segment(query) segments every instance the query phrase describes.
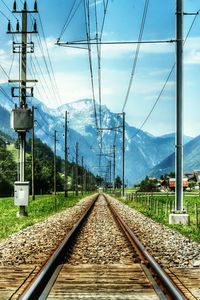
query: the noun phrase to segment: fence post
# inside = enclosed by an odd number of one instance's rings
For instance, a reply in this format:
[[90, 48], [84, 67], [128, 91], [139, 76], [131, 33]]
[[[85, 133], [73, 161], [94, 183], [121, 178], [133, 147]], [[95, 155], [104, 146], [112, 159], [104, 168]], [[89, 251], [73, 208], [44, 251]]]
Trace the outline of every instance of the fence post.
[[195, 223], [197, 230], [198, 228], [198, 205], [199, 204], [195, 203]]
[[168, 200], [167, 198], [166, 204], [166, 208], [165, 215], [168, 216]]

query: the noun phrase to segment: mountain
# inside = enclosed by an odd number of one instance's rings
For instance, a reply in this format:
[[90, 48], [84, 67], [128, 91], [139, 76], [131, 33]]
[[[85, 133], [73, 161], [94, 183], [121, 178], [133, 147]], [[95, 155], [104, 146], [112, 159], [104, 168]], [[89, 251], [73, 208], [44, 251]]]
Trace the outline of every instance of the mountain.
[[[184, 153], [183, 157], [184, 163], [184, 172], [191, 172], [191, 171], [200, 169], [200, 135], [185, 144], [184, 149]], [[165, 159], [159, 164], [152, 169], [149, 173], [150, 176], [159, 178], [162, 174], [170, 173], [171, 171], [174, 172], [175, 168], [175, 153], [173, 153]]]
[[[30, 108], [33, 104], [36, 108], [35, 113], [35, 130], [36, 134], [43, 142], [48, 144], [53, 150], [54, 137], [53, 139], [54, 130], [57, 129], [57, 154], [64, 157], [64, 141], [63, 137], [64, 125], [64, 115], [65, 111], [69, 111], [69, 135], [68, 133], [69, 157], [71, 162], [75, 157], [75, 144], [79, 141], [79, 162], [81, 162], [81, 156], [84, 156], [84, 162], [93, 173], [98, 173], [99, 158], [96, 128], [95, 123], [94, 104], [92, 100], [88, 99], [84, 99], [65, 104], [55, 109], [51, 109], [34, 97], [26, 99]], [[170, 134], [165, 136], [156, 137], [144, 131], [140, 131], [126, 122], [126, 129], [125, 140], [126, 145], [125, 166], [125, 175], [127, 184], [132, 184], [142, 177], [146, 175], [149, 171], [160, 163], [174, 151], [174, 134]], [[102, 131], [104, 154], [101, 161], [102, 169], [107, 166], [111, 158], [110, 153], [116, 139], [116, 175], [122, 175], [122, 121], [122, 116], [119, 114], [117, 115], [109, 110], [104, 104], [101, 108], [102, 112], [102, 128], [111, 128], [115, 127], [116, 131], [106, 130]], [[13, 136], [15, 135], [9, 126], [9, 114], [14, 105], [11, 100], [8, 100], [4, 92], [1, 96], [0, 109], [0, 130]], [[1, 84], [0, 87], [10, 96], [10, 87], [6, 84]], [[96, 103], [97, 119], [99, 119], [99, 105]], [[13, 97], [13, 101], [17, 104], [18, 100]]]

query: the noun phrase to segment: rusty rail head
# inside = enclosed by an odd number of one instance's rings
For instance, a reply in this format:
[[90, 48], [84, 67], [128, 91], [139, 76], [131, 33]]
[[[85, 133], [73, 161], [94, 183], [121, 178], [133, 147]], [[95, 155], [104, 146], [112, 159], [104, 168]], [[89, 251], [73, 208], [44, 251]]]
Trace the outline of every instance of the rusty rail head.
[[[96, 194], [93, 200], [90, 205], [87, 209], [83, 214], [79, 220], [73, 227], [71, 230], [64, 239], [60, 245], [52, 255], [33, 280], [31, 282], [28, 286], [24, 292], [19, 298], [19, 300], [34, 300], [39, 299], [42, 293], [45, 289], [47, 285], [52, 277], [54, 272], [55, 272], [57, 267], [63, 262], [66, 256], [66, 253], [73, 239], [85, 220], [92, 209], [95, 203], [98, 198], [99, 194]], [[46, 299], [46, 297], [42, 297], [42, 299]]]
[[150, 255], [130, 228], [124, 221], [116, 210], [108, 200], [108, 198], [104, 195], [105, 198], [111, 211], [122, 230], [124, 231], [127, 237], [132, 239], [131, 245], [135, 244], [138, 250], [140, 251], [142, 256], [148, 261], [148, 263], [153, 270], [157, 275], [160, 280], [165, 287], [167, 291], [172, 296], [174, 300], [186, 300], [186, 299], [180, 290], [176, 286], [176, 284], [171, 281], [169, 277], [161, 267], [151, 255]]

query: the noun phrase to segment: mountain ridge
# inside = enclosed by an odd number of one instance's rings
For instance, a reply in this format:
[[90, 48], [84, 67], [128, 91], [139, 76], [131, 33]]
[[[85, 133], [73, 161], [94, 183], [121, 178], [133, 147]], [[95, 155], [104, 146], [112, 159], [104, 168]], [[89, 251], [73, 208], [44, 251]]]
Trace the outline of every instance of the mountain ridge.
[[[35, 111], [36, 124], [35, 129], [36, 134], [41, 140], [49, 145], [53, 150], [53, 137], [54, 129], [57, 129], [59, 143], [57, 143], [58, 156], [64, 157], [64, 141], [63, 137], [64, 125], [64, 113], [67, 109], [69, 113], [69, 133], [68, 137], [70, 157], [69, 158], [71, 161], [75, 159], [75, 144], [79, 141], [79, 157], [84, 156], [84, 162], [93, 173], [98, 174], [97, 167], [99, 163], [99, 157], [96, 152], [96, 148], [98, 148], [94, 109], [94, 104], [92, 99], [81, 99], [68, 103], [62, 105], [57, 108], [49, 108], [41, 101], [33, 97], [32, 99], [27, 98], [29, 107], [33, 105], [37, 108]], [[140, 178], [145, 175], [157, 165], [174, 152], [174, 134], [170, 134], [165, 137], [163, 136], [157, 137], [131, 126], [126, 121], [126, 144], [125, 167], [126, 181], [130, 186]], [[108, 130], [102, 131], [104, 145], [106, 149], [112, 149], [116, 137], [116, 175], [122, 176], [122, 138], [121, 127], [119, 130], [115, 132]], [[13, 102], [8, 100], [3, 94], [0, 106], [0, 129], [6, 133], [14, 135], [13, 131], [9, 127], [9, 114], [15, 103], [19, 101], [14, 97]], [[102, 112], [102, 127], [107, 128], [119, 127], [123, 124], [121, 115], [117, 115], [108, 109], [104, 104], [101, 108]], [[106, 154], [112, 150], [106, 150], [100, 164], [108, 166], [110, 158]], [[10, 89], [8, 84], [1, 85], [9, 95]], [[99, 105], [96, 103], [97, 118], [99, 119]]]

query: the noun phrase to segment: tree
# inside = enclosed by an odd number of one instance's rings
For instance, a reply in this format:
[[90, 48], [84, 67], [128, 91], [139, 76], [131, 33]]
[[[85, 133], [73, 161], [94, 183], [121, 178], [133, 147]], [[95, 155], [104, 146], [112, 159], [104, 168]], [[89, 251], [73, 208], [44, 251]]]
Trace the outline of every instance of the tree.
[[158, 183], [157, 179], [149, 179], [149, 178], [147, 175], [146, 177], [140, 184], [140, 191], [145, 192], [152, 192], [157, 191], [157, 183]]
[[196, 183], [195, 181], [190, 181], [188, 184], [188, 185], [190, 189], [190, 191], [195, 187]]
[[13, 158], [13, 154], [6, 149], [6, 144], [0, 136], [0, 175], [1, 173], [0, 180], [0, 196], [9, 196], [13, 194], [13, 189], [14, 183], [17, 179], [17, 165]]
[[122, 181], [120, 177], [118, 175], [115, 179], [115, 188], [119, 188], [119, 190], [122, 186]]

